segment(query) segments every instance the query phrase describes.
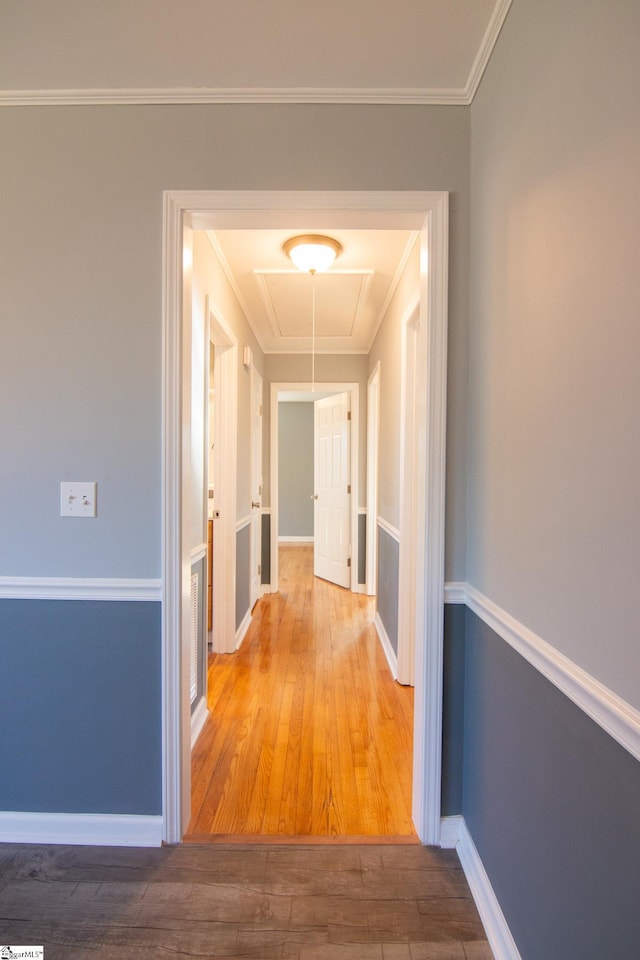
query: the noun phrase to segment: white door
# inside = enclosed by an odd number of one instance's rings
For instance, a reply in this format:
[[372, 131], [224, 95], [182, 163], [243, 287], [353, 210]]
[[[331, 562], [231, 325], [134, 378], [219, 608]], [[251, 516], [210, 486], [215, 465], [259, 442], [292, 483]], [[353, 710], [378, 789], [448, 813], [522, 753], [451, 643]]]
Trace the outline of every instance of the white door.
[[261, 531], [262, 473], [262, 431], [263, 421], [262, 399], [263, 383], [262, 378], [252, 364], [250, 389], [251, 395], [251, 516], [250, 553], [251, 574], [250, 579], [250, 603], [251, 609], [261, 595]]
[[350, 560], [351, 550], [350, 531], [350, 429], [349, 394], [343, 393], [314, 402], [315, 437], [314, 546], [314, 574], [344, 587], [349, 587], [351, 579]]

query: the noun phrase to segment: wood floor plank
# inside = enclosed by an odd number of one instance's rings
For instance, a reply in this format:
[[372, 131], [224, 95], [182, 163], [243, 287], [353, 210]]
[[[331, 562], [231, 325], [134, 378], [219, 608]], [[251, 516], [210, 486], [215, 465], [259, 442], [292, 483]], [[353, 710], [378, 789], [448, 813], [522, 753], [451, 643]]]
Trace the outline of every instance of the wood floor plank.
[[210, 716], [192, 754], [192, 819], [186, 839], [221, 836], [267, 838], [416, 837], [410, 817], [411, 802], [413, 691], [394, 682], [373, 625], [373, 600], [313, 577], [313, 547], [289, 544], [280, 549], [281, 590], [259, 600], [241, 650], [231, 655], [210, 655], [208, 678]]

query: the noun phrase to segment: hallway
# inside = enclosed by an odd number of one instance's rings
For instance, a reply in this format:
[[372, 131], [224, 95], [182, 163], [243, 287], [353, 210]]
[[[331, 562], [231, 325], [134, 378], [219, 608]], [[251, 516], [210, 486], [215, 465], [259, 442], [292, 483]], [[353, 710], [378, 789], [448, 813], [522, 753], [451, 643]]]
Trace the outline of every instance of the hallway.
[[411, 820], [413, 689], [394, 683], [373, 625], [373, 600], [313, 577], [313, 547], [295, 544], [280, 547], [280, 592], [263, 597], [255, 607], [252, 623], [240, 650], [233, 655], [210, 655], [208, 698], [210, 716], [194, 749], [192, 759], [192, 818], [186, 839], [198, 841], [277, 837], [280, 842], [297, 838], [324, 842], [393, 837], [396, 842], [418, 842]]

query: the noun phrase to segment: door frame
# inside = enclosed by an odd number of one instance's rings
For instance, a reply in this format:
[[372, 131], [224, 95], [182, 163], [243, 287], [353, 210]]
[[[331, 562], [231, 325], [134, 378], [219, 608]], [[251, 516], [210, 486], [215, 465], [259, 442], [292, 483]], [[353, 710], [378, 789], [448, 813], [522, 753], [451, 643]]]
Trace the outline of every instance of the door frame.
[[377, 536], [379, 469], [379, 432], [380, 410], [380, 378], [381, 362], [377, 361], [368, 379], [367, 392], [367, 457], [366, 490], [366, 570], [365, 584], [366, 593], [371, 596], [376, 596], [377, 590], [378, 557]]
[[[212, 626], [213, 648], [216, 653], [230, 653], [234, 651], [236, 628], [235, 619], [236, 511], [237, 431], [238, 344], [237, 338], [213, 303], [211, 295], [206, 294], [206, 308], [207, 343], [213, 342], [215, 350], [215, 368], [214, 383], [216, 390], [215, 415], [214, 479], [215, 509], [221, 514], [214, 522], [214, 555], [218, 561], [213, 563], [213, 622]], [[208, 481], [205, 485], [205, 517], [208, 509]]]
[[[278, 516], [279, 485], [278, 442], [279, 435], [278, 396], [280, 392], [296, 392], [307, 393], [312, 391], [312, 382], [272, 382], [270, 404], [270, 493], [271, 511], [270, 592], [277, 592], [279, 587]], [[352, 492], [350, 510], [351, 562], [351, 576], [349, 589], [358, 593], [357, 576], [358, 564], [358, 510], [357, 503], [358, 499], [359, 453], [359, 382], [315, 382], [315, 392], [349, 393], [351, 409], [351, 442], [350, 463]]]
[[420, 340], [420, 295], [416, 295], [405, 310], [401, 325], [400, 468], [400, 525], [398, 622], [397, 679], [400, 684], [415, 685], [415, 655], [416, 639], [425, 628], [420, 621], [420, 607], [417, 596], [417, 584], [425, 572], [418, 559], [424, 555], [426, 543], [425, 520], [419, 491], [424, 487], [426, 463], [420, 453], [422, 405], [425, 390], [421, 387], [418, 351]]
[[421, 842], [439, 845], [442, 736], [442, 682], [444, 590], [444, 546], [448, 268], [448, 192], [165, 191], [163, 199], [162, 311], [163, 315], [162, 448], [162, 665], [163, 839], [169, 843], [181, 842], [190, 814], [190, 760], [189, 673], [184, 658], [182, 618], [190, 558], [184, 555], [182, 531], [182, 324], [184, 228], [304, 228], [312, 220], [317, 229], [418, 229], [420, 237], [420, 369], [424, 390], [424, 417], [425, 485], [422, 495], [426, 534], [425, 554], [418, 561], [424, 572], [424, 591], [419, 594], [424, 630], [417, 647], [414, 722], [413, 820]]

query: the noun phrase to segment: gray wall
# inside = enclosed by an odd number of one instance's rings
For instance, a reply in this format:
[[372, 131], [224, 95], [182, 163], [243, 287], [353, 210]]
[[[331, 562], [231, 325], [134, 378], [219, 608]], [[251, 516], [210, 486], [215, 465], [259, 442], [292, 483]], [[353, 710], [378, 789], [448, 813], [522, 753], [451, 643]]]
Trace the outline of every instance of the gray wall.
[[0, 727], [0, 811], [160, 815], [161, 811], [161, 672], [160, 603], [148, 602], [0, 600], [0, 676], [2, 680], [2, 720]]
[[312, 497], [314, 489], [314, 404], [310, 402], [287, 402], [279, 402], [278, 455], [278, 487], [279, 507], [278, 520], [280, 537], [306, 537], [314, 539], [314, 509]]
[[[453, 190], [451, 323], [453, 374], [465, 370], [469, 110], [462, 107], [291, 105], [241, 105], [12, 107], [0, 111], [0, 141], [11, 148], [0, 151], [1, 228], [0, 235], [2, 346], [0, 353], [0, 434], [5, 454], [0, 478], [0, 576], [153, 578], [161, 576], [161, 334], [163, 189]], [[139, 623], [132, 604], [122, 603], [113, 642], [87, 646], [84, 663], [71, 658], [66, 681], [73, 690], [101, 669], [105, 649], [109, 649], [114, 671], [105, 708], [114, 712], [104, 723], [121, 728], [117, 714], [129, 694], [129, 650], [116, 636], [134, 637]], [[160, 776], [128, 779], [124, 800], [106, 786], [113, 765], [106, 754], [93, 751], [94, 781], [106, 789], [85, 801], [79, 792], [76, 809], [108, 811], [119, 806], [153, 814], [161, 806]], [[150, 756], [159, 751], [160, 731], [158, 658], [160, 622], [154, 624], [145, 683], [138, 685], [136, 708], [128, 718], [127, 743], [149, 744]], [[84, 523], [59, 519], [59, 482], [65, 479], [98, 480], [100, 516]], [[70, 786], [85, 772], [85, 745], [60, 719], [61, 767]], [[50, 765], [36, 739], [11, 740], [3, 759], [18, 757], [39, 781]], [[31, 689], [33, 656], [28, 644], [13, 649], [9, 675], [16, 690]], [[42, 684], [38, 704], [43, 716], [59, 717], [60, 701], [52, 685]], [[58, 671], [59, 650], [42, 634], [38, 652], [43, 671]], [[466, 433], [463, 404], [452, 408], [450, 450], [455, 452]], [[465, 544], [456, 534], [448, 546], [452, 575], [463, 576]], [[48, 634], [67, 636], [69, 617], [49, 604]], [[464, 513], [460, 471], [453, 470], [448, 505]], [[15, 509], [16, 490], [29, 509]], [[27, 625], [31, 614], [25, 606], [17, 609]], [[91, 608], [97, 625], [102, 607]], [[66, 808], [63, 796], [51, 810]]]
[[638, 654], [640, 543], [638, 411], [640, 407], [640, 274], [637, 254], [640, 244], [640, 113], [638, 109], [640, 4], [541, 0], [518, 0], [513, 5], [472, 108], [472, 314], [470, 324], [468, 579], [492, 600], [636, 707], [640, 707], [640, 658]]
[[638, 896], [640, 764], [471, 612], [467, 610], [462, 803], [463, 814], [523, 960], [601, 960], [605, 957], [636, 960], [640, 938]]
[[236, 538], [236, 629], [240, 626], [249, 609], [250, 601], [250, 580], [251, 576], [250, 563], [250, 542], [251, 528], [249, 524], [238, 530]]

